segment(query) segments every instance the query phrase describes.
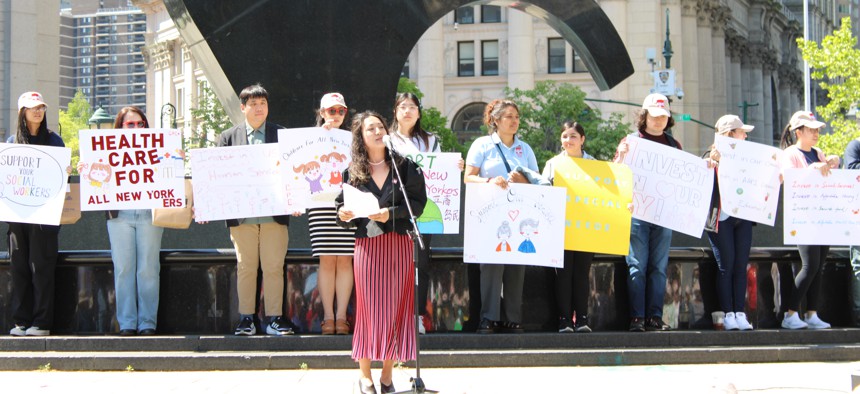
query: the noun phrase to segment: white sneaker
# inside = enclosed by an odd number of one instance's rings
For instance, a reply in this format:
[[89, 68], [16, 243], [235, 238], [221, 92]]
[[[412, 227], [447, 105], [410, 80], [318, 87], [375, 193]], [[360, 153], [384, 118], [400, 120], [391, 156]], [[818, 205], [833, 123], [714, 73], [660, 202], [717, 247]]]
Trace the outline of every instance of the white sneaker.
[[729, 312], [725, 314], [724, 319], [724, 330], [728, 331], [733, 330], [738, 330], [739, 328], [734, 312]]
[[748, 321], [744, 312], [736, 312], [735, 315], [735, 320], [737, 324], [739, 330], [753, 330], [753, 328], [752, 324]]
[[813, 313], [812, 315], [807, 317], [805, 321], [809, 328], [814, 330], [819, 329], [827, 329], [832, 328], [830, 324], [821, 320], [817, 315], [817, 313]]
[[418, 326], [418, 330], [419, 334], [426, 334], [426, 329], [424, 325], [424, 319], [423, 315], [419, 315]]
[[50, 335], [50, 330], [41, 329], [38, 327], [34, 326], [26, 329], [25, 334], [28, 336], [46, 336]]
[[808, 327], [808, 324], [799, 318], [799, 313], [796, 312], [790, 316], [786, 311], [781, 326], [786, 329], [804, 329]]
[[26, 334], [26, 327], [17, 325], [15, 327], [10, 330], [10, 335], [15, 336], [25, 336]]

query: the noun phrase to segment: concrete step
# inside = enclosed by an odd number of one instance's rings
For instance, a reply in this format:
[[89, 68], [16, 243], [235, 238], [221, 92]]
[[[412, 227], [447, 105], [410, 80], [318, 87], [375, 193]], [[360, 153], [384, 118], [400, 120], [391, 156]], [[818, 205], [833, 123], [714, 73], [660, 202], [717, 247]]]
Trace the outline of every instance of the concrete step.
[[[481, 335], [467, 334], [434, 334], [421, 337], [421, 366], [435, 368], [536, 366], [609, 366], [720, 363], [860, 361], [860, 329], [835, 329], [817, 331], [760, 330], [749, 332], [680, 331], [653, 333], [632, 333], [614, 332], [583, 334], [542, 333]], [[286, 337], [178, 336], [174, 337], [90, 337], [0, 338], [0, 370], [36, 370], [47, 365], [56, 370], [124, 370], [130, 367], [135, 370], [175, 371], [298, 369], [304, 367], [318, 369], [356, 368], [351, 356], [351, 336], [292, 336]], [[405, 364], [414, 368], [414, 361]]]

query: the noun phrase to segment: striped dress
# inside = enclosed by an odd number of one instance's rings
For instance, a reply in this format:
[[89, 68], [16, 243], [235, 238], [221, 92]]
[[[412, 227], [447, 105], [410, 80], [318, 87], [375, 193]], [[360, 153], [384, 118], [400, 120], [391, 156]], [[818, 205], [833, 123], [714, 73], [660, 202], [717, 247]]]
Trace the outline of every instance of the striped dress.
[[416, 350], [414, 316], [414, 277], [413, 244], [409, 236], [390, 232], [371, 238], [357, 238], [355, 243], [354, 270], [356, 297], [356, 320], [353, 339], [352, 358], [356, 360], [362, 359], [407, 361], [416, 359]]
[[348, 256], [353, 255], [355, 241], [354, 230], [341, 227], [336, 224], [336, 207], [326, 207], [311, 208], [307, 209], [309, 232], [313, 256], [318, 257], [324, 255], [344, 255]]

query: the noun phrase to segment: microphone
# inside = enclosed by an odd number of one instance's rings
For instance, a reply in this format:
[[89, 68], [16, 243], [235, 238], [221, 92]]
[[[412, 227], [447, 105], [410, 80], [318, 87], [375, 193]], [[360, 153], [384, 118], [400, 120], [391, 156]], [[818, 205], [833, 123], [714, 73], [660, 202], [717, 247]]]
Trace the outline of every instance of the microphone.
[[382, 141], [387, 148], [391, 151], [393, 152], [395, 150], [390, 135], [387, 135], [387, 134], [382, 137]]

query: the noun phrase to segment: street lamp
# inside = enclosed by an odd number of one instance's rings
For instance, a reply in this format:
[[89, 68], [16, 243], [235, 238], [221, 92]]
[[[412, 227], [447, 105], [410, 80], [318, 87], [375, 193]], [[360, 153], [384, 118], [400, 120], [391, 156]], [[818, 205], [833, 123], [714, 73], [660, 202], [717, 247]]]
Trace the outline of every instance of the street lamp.
[[101, 129], [103, 124], [107, 124], [109, 125], [114, 123], [114, 118], [105, 110], [100, 106], [93, 114], [87, 123], [92, 127], [94, 124], [97, 129]]

